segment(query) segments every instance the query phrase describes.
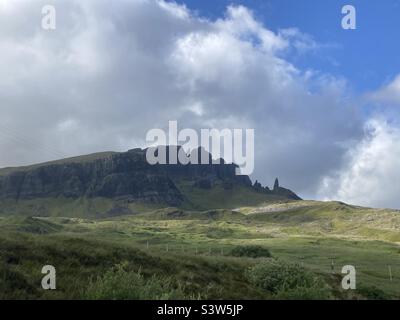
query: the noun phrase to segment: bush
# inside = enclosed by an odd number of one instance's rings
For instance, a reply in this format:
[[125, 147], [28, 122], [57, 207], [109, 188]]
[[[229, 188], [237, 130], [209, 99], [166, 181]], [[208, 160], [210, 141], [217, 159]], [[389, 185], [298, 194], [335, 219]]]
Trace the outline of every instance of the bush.
[[275, 298], [281, 300], [325, 300], [330, 298], [330, 295], [327, 288], [325, 287], [313, 287], [309, 288], [303, 287], [298, 287], [300, 288], [285, 290], [287, 291], [281, 291], [275, 295]]
[[261, 246], [255, 245], [250, 245], [246, 246], [238, 246], [232, 249], [231, 251], [231, 255], [237, 257], [249, 257], [253, 258], [264, 257], [271, 257], [271, 253], [268, 249]]
[[369, 286], [371, 287], [364, 286], [366, 287], [359, 287], [357, 290], [359, 294], [360, 294], [364, 297], [370, 300], [387, 300], [391, 298], [385, 293], [385, 292], [378, 288], [374, 286]]
[[18, 300], [27, 298], [32, 299], [37, 292], [36, 288], [26, 277], [26, 276], [16, 270], [5, 263], [0, 262], [0, 300], [9, 299], [16, 299]]
[[276, 260], [271, 259], [257, 264], [246, 271], [246, 277], [250, 283], [271, 293], [278, 299], [297, 299], [301, 300], [306, 299], [325, 299], [329, 298], [328, 288], [324, 281], [316, 275], [295, 264], [284, 263]]
[[140, 272], [126, 271], [127, 264], [122, 264], [115, 267], [104, 274], [104, 276], [98, 278], [95, 282], [91, 283], [87, 289], [85, 296], [87, 299], [102, 300], [159, 300], [182, 299], [186, 298], [180, 287], [174, 288], [170, 279], [166, 278], [159, 278], [154, 276], [146, 280]]

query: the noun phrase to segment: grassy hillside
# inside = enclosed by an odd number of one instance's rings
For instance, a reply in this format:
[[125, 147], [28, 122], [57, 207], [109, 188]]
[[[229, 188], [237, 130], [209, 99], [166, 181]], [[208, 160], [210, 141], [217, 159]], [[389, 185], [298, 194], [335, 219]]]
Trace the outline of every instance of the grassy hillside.
[[112, 151], [108, 151], [104, 152], [99, 152], [91, 154], [73, 157], [57, 160], [36, 164], [26, 166], [12, 167], [0, 168], [0, 176], [9, 174], [15, 172], [32, 170], [41, 167], [50, 165], [70, 163], [81, 163], [90, 162], [99, 159], [103, 159], [117, 153]]
[[[116, 298], [108, 288], [116, 286], [119, 298], [158, 298], [162, 296], [149, 296], [149, 292], [166, 292], [167, 298], [266, 299], [289, 298], [326, 298], [333, 299], [400, 298], [400, 250], [398, 242], [399, 211], [379, 210], [356, 207], [337, 202], [294, 201], [285, 203], [266, 203], [255, 206], [238, 207], [234, 209], [190, 210], [174, 208], [148, 208], [133, 215], [100, 218], [58, 217], [4, 217], [0, 219], [0, 271], [3, 275], [0, 286], [4, 298]], [[277, 273], [276, 278], [286, 269], [299, 276], [290, 284], [308, 283], [305, 279], [318, 278], [311, 287], [276, 292], [257, 283], [259, 269]], [[52, 263], [57, 269], [57, 290], [49, 292], [40, 289], [41, 266]], [[357, 290], [344, 292], [341, 288], [341, 267], [347, 264], [355, 265], [357, 272]], [[273, 258], [262, 257], [250, 258], [254, 252], [262, 252], [268, 250]], [[233, 252], [245, 252], [241, 257]], [[390, 280], [389, 265], [393, 274]], [[128, 284], [121, 279], [129, 279]]]
[[223, 208], [230, 209], [243, 206], [256, 206], [266, 202], [275, 203], [281, 201], [288, 202], [287, 198], [276, 195], [259, 193], [252, 189], [244, 186], [235, 185], [228, 189], [225, 188], [220, 184], [215, 185], [212, 189], [203, 189], [195, 187], [191, 181], [180, 180], [175, 181], [178, 188], [186, 198], [186, 199], [181, 208], [202, 210]]
[[0, 216], [27, 216], [58, 217], [100, 218], [104, 217], [121, 216], [128, 214], [135, 214], [141, 212], [147, 212], [160, 207], [161, 205], [156, 204], [130, 203], [123, 200], [104, 198], [87, 198], [85, 197], [76, 199], [63, 197], [51, 197], [47, 198], [39, 198], [27, 200], [18, 200], [18, 201], [7, 199], [0, 200]]
[[[0, 215], [7, 216], [47, 216], [95, 218], [127, 215], [128, 214], [136, 214], [142, 212], [149, 212], [155, 209], [164, 207], [165, 205], [158, 203], [131, 202], [124, 199], [115, 199], [101, 197], [93, 198], [88, 198], [84, 197], [76, 199], [63, 197], [48, 197], [46, 198], [24, 199], [18, 201], [10, 199], [0, 199]], [[193, 182], [188, 181], [177, 181], [177, 186], [186, 199], [180, 207], [186, 210], [203, 210], [223, 208], [231, 209], [243, 206], [256, 206], [264, 203], [289, 202], [291, 201], [279, 196], [260, 193], [250, 188], [243, 186], [234, 186], [230, 189], [224, 189], [222, 185], [218, 184], [211, 189], [203, 189], [192, 186]]]

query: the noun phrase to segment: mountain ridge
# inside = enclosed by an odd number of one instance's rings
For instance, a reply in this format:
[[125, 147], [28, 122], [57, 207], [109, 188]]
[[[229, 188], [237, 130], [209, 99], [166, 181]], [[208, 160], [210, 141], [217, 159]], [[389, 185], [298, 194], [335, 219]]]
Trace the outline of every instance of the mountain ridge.
[[57, 160], [23, 167], [16, 167], [0, 169], [0, 200], [10, 199], [15, 201], [64, 197], [68, 199], [91, 198], [122, 199], [127, 203], [134, 202], [156, 204], [162, 204], [179, 207], [185, 203], [188, 204], [193, 193], [202, 192], [205, 198], [218, 190], [223, 197], [228, 198], [237, 190], [245, 190], [247, 194], [258, 194], [260, 198], [283, 200], [301, 200], [298, 196], [290, 190], [279, 186], [271, 190], [257, 182], [253, 184], [248, 176], [238, 176], [234, 173], [237, 165], [224, 163], [199, 165], [191, 164], [162, 164], [150, 165], [146, 160], [146, 149], [135, 148], [124, 152], [103, 152]]

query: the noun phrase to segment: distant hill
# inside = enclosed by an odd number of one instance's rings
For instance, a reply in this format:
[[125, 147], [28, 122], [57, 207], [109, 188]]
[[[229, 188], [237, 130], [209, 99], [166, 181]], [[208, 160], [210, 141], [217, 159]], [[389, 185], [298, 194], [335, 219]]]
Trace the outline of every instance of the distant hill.
[[272, 191], [267, 187], [263, 187], [257, 182], [253, 185], [249, 177], [235, 175], [236, 164], [216, 164], [183, 164], [151, 165], [146, 161], [146, 149], [133, 149], [126, 152], [106, 152], [87, 155], [22, 167], [0, 169], [0, 214], [28, 213], [39, 215], [60, 215], [64, 209], [72, 211], [68, 215], [82, 215], [93, 214], [116, 215], [133, 213], [139, 206], [170, 206], [199, 209], [220, 208], [232, 208], [237, 206], [254, 205], [268, 201], [277, 201], [300, 200], [298, 196], [288, 189], [280, 187], [277, 180]]

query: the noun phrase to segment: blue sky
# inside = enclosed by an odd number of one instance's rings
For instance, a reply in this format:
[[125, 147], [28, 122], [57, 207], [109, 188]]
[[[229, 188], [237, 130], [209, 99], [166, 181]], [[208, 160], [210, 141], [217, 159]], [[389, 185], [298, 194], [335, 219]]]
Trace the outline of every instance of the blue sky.
[[[337, 76], [342, 76], [349, 80], [349, 85], [357, 92], [373, 90], [394, 78], [400, 70], [400, 0], [354, 0], [350, 1], [334, 0], [251, 0], [247, 1], [227, 0], [204, 0], [200, 1], [186, 0], [177, 3], [184, 3], [191, 9], [197, 11], [200, 15], [215, 19], [223, 16], [229, 4], [240, 4], [250, 8], [258, 19], [264, 23], [266, 27], [274, 31], [281, 29], [294, 27], [312, 36], [314, 40], [323, 45], [317, 52], [299, 57], [294, 57], [297, 67], [313, 68]], [[342, 30], [341, 25], [342, 14], [340, 9], [347, 4], [355, 6], [357, 13], [357, 30]]]

